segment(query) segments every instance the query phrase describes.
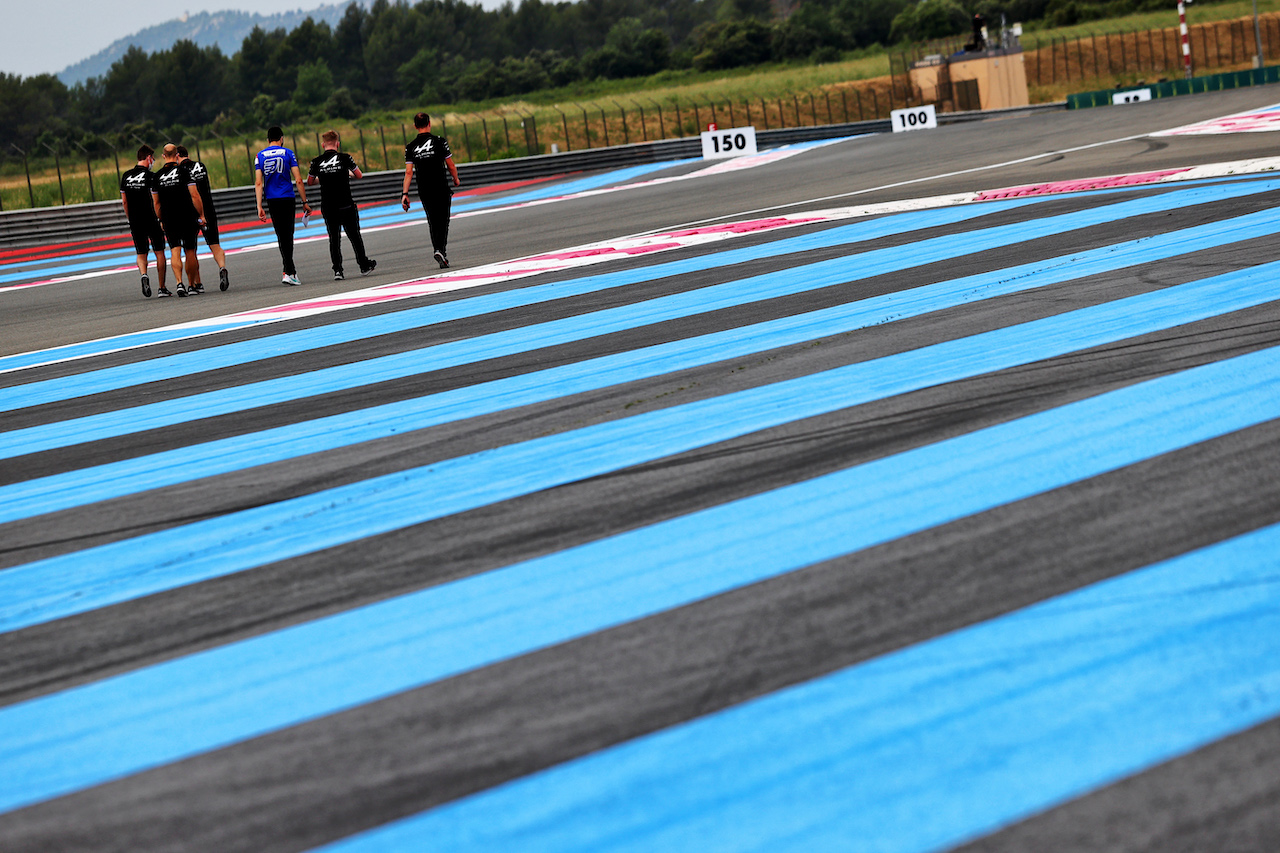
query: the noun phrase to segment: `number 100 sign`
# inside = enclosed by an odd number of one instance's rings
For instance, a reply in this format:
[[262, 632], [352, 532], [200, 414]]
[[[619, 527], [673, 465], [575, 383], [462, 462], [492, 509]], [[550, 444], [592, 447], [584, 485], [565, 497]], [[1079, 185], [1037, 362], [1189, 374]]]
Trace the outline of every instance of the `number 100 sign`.
[[702, 155], [704, 159], [727, 158], [747, 154], [757, 154], [756, 134], [753, 126], [701, 132]]
[[938, 125], [934, 106], [931, 104], [923, 106], [891, 110], [891, 123], [893, 132], [899, 132], [923, 129], [936, 129]]

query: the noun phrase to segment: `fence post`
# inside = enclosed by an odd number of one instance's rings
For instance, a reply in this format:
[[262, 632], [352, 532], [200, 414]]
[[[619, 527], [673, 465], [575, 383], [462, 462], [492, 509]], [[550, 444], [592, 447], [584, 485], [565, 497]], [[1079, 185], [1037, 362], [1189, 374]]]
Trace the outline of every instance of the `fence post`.
[[367, 162], [367, 154], [362, 129], [359, 125], [355, 125], [358, 132], [358, 135], [361, 152], [362, 171], [366, 172], [369, 170]]
[[116, 187], [118, 187], [121, 179], [121, 173], [118, 158], [118, 149], [113, 145], [111, 145], [117, 177]]
[[569, 132], [567, 124], [567, 118], [565, 113], [557, 106], [552, 107], [562, 116], [562, 124], [565, 140], [565, 151], [567, 152], [571, 151], [571, 146], [569, 138]]
[[[383, 170], [390, 170], [389, 159], [387, 151], [383, 126], [379, 125], [378, 128], [382, 148], [384, 156], [383, 165]], [[442, 136], [444, 130], [442, 121]]]
[[96, 202], [96, 194], [93, 182], [93, 177], [91, 163], [88, 150], [84, 146], [78, 142], [72, 143], [86, 154], [86, 169], [91, 197], [91, 202]]
[[486, 161], [492, 160], [490, 137], [487, 128], [487, 120], [481, 115], [482, 126], [486, 148]]
[[587, 148], [591, 150], [592, 146], [590, 141], [589, 128], [589, 123], [587, 111], [585, 107], [581, 105], [579, 105], [582, 112], [584, 123], [584, 136]]
[[509, 152], [512, 148], [509, 135], [509, 126], [505, 114], [501, 116], [504, 130], [505, 147]]
[[216, 139], [220, 142], [222, 158], [224, 162], [224, 173], [225, 183], [227, 188], [231, 188], [231, 182], [229, 168], [225, 146], [225, 142], [222, 137], [215, 132], [211, 130]]
[[46, 143], [42, 143], [45, 147], [53, 153], [55, 157], [55, 165], [57, 172], [62, 207], [66, 205], [65, 195], [60, 167], [60, 159], [57, 150], [50, 146]]
[[865, 121], [861, 97], [861, 89], [855, 87], [855, 93], [858, 109], [859, 117], [859, 121]]
[[469, 138], [469, 130], [465, 120], [460, 118], [459, 120], [462, 124], [464, 135], [464, 148], [466, 149], [467, 157], [466, 162], [471, 162], [475, 159], [472, 154]]
[[624, 144], [629, 144], [629, 130], [625, 110], [618, 102], [610, 100], [617, 106], [618, 106], [620, 111], [624, 133]]
[[27, 152], [10, 142], [10, 147], [17, 151], [23, 157], [24, 163], [24, 168], [29, 191], [30, 207], [34, 209], [34, 195], [30, 175], [28, 157]]
[[541, 154], [540, 144], [538, 138], [538, 132], [536, 122], [536, 115], [531, 111], [529, 118], [533, 135], [533, 140], [535, 153]]
[[677, 126], [679, 138], [684, 138], [684, 133], [682, 119], [679, 108], [678, 99], [673, 99], [673, 104], [677, 114]]
[[763, 98], [760, 98], [760, 102], [762, 113], [762, 119], [765, 129], [769, 130], [769, 124], [767, 112], [767, 107]]
[[637, 107], [640, 112], [641, 116], [642, 141], [647, 143], [647, 132], [646, 119], [643, 107], [643, 105], [638, 102], [634, 101], [633, 102]]
[[656, 108], [658, 114], [660, 125], [660, 139], [666, 139], [665, 126], [660, 102], [650, 99]]
[[728, 104], [728, 108], [730, 115], [730, 127], [736, 127], [737, 125], [735, 114], [734, 115], [732, 100], [729, 100]]
[[871, 90], [873, 101], [873, 118], [879, 118], [878, 95], [877, 89], [873, 87]]
[[602, 106], [597, 103], [596, 106], [599, 111], [601, 116], [604, 139], [604, 147], [611, 147], [608, 136], [607, 125], [607, 118]]
[[695, 114], [695, 122], [696, 132], [700, 134], [702, 129], [702, 125], [696, 101], [693, 102], [693, 107]]
[[250, 138], [246, 137], [244, 142], [249, 167], [249, 171], [251, 178], [253, 175], [255, 160], [250, 148]]

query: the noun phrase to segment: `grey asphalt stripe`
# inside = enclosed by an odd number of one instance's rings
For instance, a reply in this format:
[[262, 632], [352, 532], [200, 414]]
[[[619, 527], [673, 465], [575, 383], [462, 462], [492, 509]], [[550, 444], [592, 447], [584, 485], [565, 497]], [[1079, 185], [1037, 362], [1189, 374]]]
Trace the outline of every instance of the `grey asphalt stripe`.
[[[671, 458], [294, 559], [7, 634], [5, 656], [0, 657], [1, 705], [424, 587], [464, 577], [972, 431], [1146, 379], [1271, 346], [1280, 332], [1280, 303], [1241, 315], [1229, 315], [1183, 328], [1172, 342], [1164, 333], [893, 398], [774, 429]], [[247, 491], [277, 489], [282, 475], [269, 468], [95, 507], [79, 514], [49, 519], [47, 531], [77, 530], [189, 507], [215, 513], [226, 509], [211, 502], [215, 486], [234, 498]], [[406, 436], [357, 455], [332, 458], [331, 476], [360, 474], [422, 461]], [[437, 444], [416, 451], [447, 454], [478, 441], [463, 423]], [[521, 431], [531, 425], [516, 417], [504, 428]], [[326, 483], [325, 471], [294, 472]], [[536, 428], [563, 414], [553, 413]]]
[[1213, 744], [956, 849], [954, 853], [1020, 853], [1037, 850], [1072, 853], [1270, 853], [1280, 850], [1280, 720], [1274, 720]]
[[1043, 599], [1280, 520], [1280, 424], [1269, 423], [891, 543], [192, 759], [1, 816], [0, 834], [24, 849], [294, 851], [409, 814], [691, 718], [700, 716]]

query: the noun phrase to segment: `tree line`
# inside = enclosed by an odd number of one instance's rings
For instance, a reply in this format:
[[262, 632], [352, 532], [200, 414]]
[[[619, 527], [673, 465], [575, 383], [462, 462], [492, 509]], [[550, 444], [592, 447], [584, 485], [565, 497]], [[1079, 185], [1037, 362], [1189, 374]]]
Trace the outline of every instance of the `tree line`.
[[133, 47], [104, 74], [69, 87], [50, 74], [28, 77], [0, 73], [0, 147], [12, 155], [11, 143], [43, 153], [45, 144], [68, 150], [73, 143], [100, 154], [107, 150], [107, 135], [127, 149], [134, 138], [181, 137], [187, 127], [230, 134], [276, 123], [355, 118], [369, 110], [482, 101], [571, 85], [584, 80], [642, 77], [685, 68], [725, 69], [786, 60], [832, 61], [848, 50], [965, 33], [975, 12], [994, 22], [1087, 17], [1121, 13], [1165, 0], [779, 0], [586, 0], [551, 3], [527, 0], [490, 10], [458, 0], [378, 0], [368, 9], [352, 3], [335, 27], [309, 19], [291, 31], [254, 29], [233, 55], [184, 40], [153, 54]]

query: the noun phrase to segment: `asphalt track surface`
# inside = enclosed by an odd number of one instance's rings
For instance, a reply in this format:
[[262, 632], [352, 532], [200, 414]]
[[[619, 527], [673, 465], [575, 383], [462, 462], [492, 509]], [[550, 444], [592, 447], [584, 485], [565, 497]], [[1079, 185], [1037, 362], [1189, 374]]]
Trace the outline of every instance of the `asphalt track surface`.
[[[0, 850], [697, 850], [1272, 851], [1280, 849], [1280, 448], [1280, 173], [1248, 173], [832, 218], [438, 294], [259, 324], [0, 373]], [[462, 270], [636, 235], [1012, 186], [1176, 169], [1273, 155], [1272, 133], [1158, 137], [1156, 131], [1276, 103], [1266, 87], [1117, 108], [1037, 115], [836, 142], [750, 169], [457, 218], [449, 253]], [[281, 287], [273, 248], [231, 254], [232, 290], [181, 300], [142, 300], [133, 271], [36, 284], [72, 261], [57, 252], [21, 268], [0, 295], [0, 371], [18, 355], [432, 275], [424, 225], [370, 231], [374, 277], [331, 283], [323, 241], [299, 245], [300, 288]], [[693, 174], [692, 161], [628, 176], [577, 176], [465, 199], [516, 200], [534, 191]]]

